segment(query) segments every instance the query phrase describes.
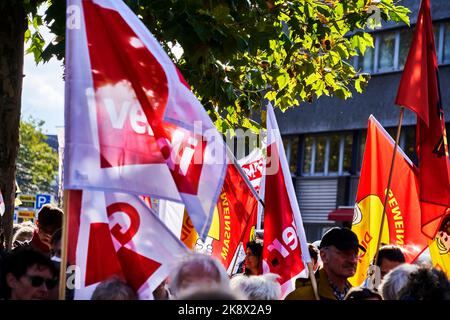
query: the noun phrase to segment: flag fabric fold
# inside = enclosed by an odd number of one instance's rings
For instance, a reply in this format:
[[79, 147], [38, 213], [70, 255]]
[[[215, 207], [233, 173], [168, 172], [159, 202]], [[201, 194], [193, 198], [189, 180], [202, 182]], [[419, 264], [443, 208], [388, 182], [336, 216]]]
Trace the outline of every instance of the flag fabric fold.
[[397, 94], [396, 104], [410, 109], [417, 114], [416, 146], [419, 162], [419, 174], [420, 196], [423, 232], [430, 238], [434, 237], [450, 204], [450, 168], [448, 160], [448, 148], [445, 128], [444, 113], [440, 94], [438, 72], [438, 67], [429, 0], [422, 0], [412, 43], [406, 62]]
[[263, 269], [264, 273], [272, 272], [281, 276], [278, 280], [281, 285], [283, 298], [295, 289], [295, 280], [299, 277], [307, 277], [306, 263], [311, 261], [300, 211], [294, 189], [291, 176], [273, 107], [269, 104], [267, 108], [267, 156], [265, 168], [264, 227], [263, 260]]
[[[394, 145], [394, 141], [371, 114], [368, 121], [368, 129], [359, 183], [355, 203], [355, 212], [353, 220], [352, 229], [358, 237], [361, 245], [366, 248], [366, 252], [360, 252], [358, 259], [357, 271], [353, 277], [349, 279], [353, 285], [358, 286], [362, 284], [366, 277], [368, 268], [373, 260], [377, 250], [377, 243], [380, 231], [384, 203]], [[400, 148], [397, 148], [395, 160], [383, 227], [381, 240], [381, 244], [394, 244], [402, 247], [408, 264], [412, 262], [427, 248], [427, 237], [421, 232], [420, 204], [418, 194], [418, 185], [417, 170], [409, 159]]]
[[69, 213], [68, 256], [69, 266], [75, 267], [75, 299], [89, 299], [98, 284], [103, 281], [113, 276], [117, 276], [125, 280], [137, 293], [140, 299], [153, 299], [153, 290], [168, 276], [176, 261], [189, 251], [158, 218], [156, 214], [137, 196], [120, 193], [107, 193], [96, 191], [71, 190], [69, 196]]
[[210, 227], [215, 205], [219, 197], [226, 173], [228, 161], [224, 142], [207, 113], [191, 91], [183, 77], [157, 41], [138, 18], [122, 1], [104, 0], [68, 0], [66, 61], [67, 65], [66, 98], [66, 156], [65, 189], [88, 189], [130, 193], [183, 202], [200, 237], [205, 238]]
[[183, 220], [183, 225], [181, 231], [181, 239], [186, 245], [197, 252], [213, 256], [219, 260], [227, 270], [233, 269], [231, 264], [240, 244], [247, 233], [249, 223], [253, 222], [252, 218], [256, 216], [258, 205], [258, 201], [255, 197], [239, 171], [234, 164], [229, 164], [224, 184], [218, 201], [216, 207], [212, 223], [206, 239], [200, 239], [194, 229], [191, 221], [186, 214]]

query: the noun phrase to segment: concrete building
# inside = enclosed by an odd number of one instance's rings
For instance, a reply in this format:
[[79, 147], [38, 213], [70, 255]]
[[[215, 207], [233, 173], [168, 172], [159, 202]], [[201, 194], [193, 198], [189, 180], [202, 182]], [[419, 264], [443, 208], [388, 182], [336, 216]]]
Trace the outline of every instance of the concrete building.
[[[278, 122], [284, 140], [308, 241], [314, 241], [321, 238], [322, 234], [331, 226], [342, 224], [350, 225], [358, 182], [369, 114], [373, 114], [386, 129], [394, 136], [399, 117], [399, 108], [394, 103], [403, 68], [409, 49], [420, 5], [420, 0], [405, 0], [399, 3], [411, 9], [411, 29], [403, 24], [388, 23], [379, 29], [373, 31], [375, 49], [369, 49], [363, 57], [356, 57], [353, 62], [362, 71], [372, 73], [372, 78], [363, 94], [354, 93], [354, 98], [345, 101], [335, 98], [323, 97], [311, 104], [305, 104], [282, 113], [277, 111]], [[447, 123], [447, 132], [449, 132], [450, 106], [450, 2], [446, 0], [432, 0], [431, 5], [439, 67], [440, 85], [445, 118]], [[405, 110], [400, 145], [413, 161], [417, 160], [414, 150], [416, 115], [409, 110]]]

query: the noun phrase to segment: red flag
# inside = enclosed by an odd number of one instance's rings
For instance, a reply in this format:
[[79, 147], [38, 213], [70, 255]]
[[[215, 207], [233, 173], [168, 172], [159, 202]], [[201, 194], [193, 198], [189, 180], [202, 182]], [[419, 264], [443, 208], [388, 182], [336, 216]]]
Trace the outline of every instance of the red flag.
[[[352, 229], [358, 237], [362, 246], [366, 247], [366, 252], [360, 252], [359, 260], [356, 273], [350, 280], [353, 285], [359, 286], [366, 279], [367, 270], [377, 251], [377, 243], [379, 236], [384, 202], [389, 175], [391, 159], [394, 146], [394, 141], [374, 117], [370, 115], [368, 123], [368, 130], [356, 200]], [[428, 245], [427, 239], [421, 231], [420, 208], [418, 193], [418, 179], [416, 175], [417, 170], [402, 150], [398, 147], [396, 155], [386, 210], [382, 234], [381, 243], [397, 245], [403, 248], [406, 258], [406, 262], [411, 263]]]
[[229, 164], [224, 184], [217, 203], [211, 227], [205, 240], [198, 238], [193, 229], [189, 217], [184, 218], [181, 237], [183, 241], [187, 246], [191, 246], [197, 252], [214, 256], [224, 265], [225, 269], [229, 269], [239, 245], [243, 239], [248, 225], [256, 214], [258, 204], [257, 200], [234, 164]]
[[69, 265], [76, 266], [75, 299], [89, 299], [97, 284], [115, 275], [123, 278], [138, 294], [141, 299], [153, 299], [152, 292], [169, 274], [176, 259], [187, 253], [187, 249], [164, 225], [142, 200], [137, 196], [125, 194], [72, 190], [69, 195], [69, 212], [68, 257]]
[[97, 189], [154, 196], [184, 202], [199, 236], [205, 238], [210, 227], [214, 210], [224, 181], [228, 162], [224, 141], [204, 109], [191, 91], [173, 63], [156, 40], [139, 19], [121, 0], [70, 0], [68, 4], [68, 16], [67, 57], [68, 73], [66, 106], [68, 134], [65, 189]]
[[447, 209], [450, 205], [450, 189], [448, 155], [448, 150], [443, 109], [442, 107], [439, 86], [437, 58], [436, 54], [429, 0], [422, 0], [421, 6], [418, 17], [413, 40], [404, 69], [396, 100], [396, 104], [406, 107], [417, 113], [416, 147], [419, 160], [419, 178], [422, 219], [422, 230], [428, 237], [433, 238]]
[[311, 261], [299, 208], [295, 193], [289, 168], [274, 112], [272, 106], [268, 104], [267, 111], [267, 130], [268, 134], [267, 149], [267, 159], [265, 173], [264, 241], [263, 246], [263, 269], [265, 273], [270, 272], [280, 275], [279, 281], [281, 285], [283, 298], [295, 289], [295, 278], [307, 275], [306, 263]]
[[[264, 157], [262, 153], [262, 150], [257, 148], [251, 153], [246, 157], [239, 160], [238, 161], [247, 177], [250, 182], [257, 193], [261, 196], [260, 190], [263, 172], [264, 161]], [[261, 204], [258, 204], [258, 210], [255, 210], [253, 213], [244, 235], [243, 242], [243, 246], [249, 241], [253, 240], [255, 236], [254, 232], [257, 227], [257, 222], [260, 210], [262, 212], [262, 208]]]

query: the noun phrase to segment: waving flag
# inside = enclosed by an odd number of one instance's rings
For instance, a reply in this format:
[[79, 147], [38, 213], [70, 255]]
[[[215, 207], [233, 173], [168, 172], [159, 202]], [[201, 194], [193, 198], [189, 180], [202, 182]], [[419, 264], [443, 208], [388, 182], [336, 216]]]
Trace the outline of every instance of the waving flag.
[[203, 107], [190, 90], [182, 76], [160, 45], [134, 13], [121, 0], [68, 0], [67, 37], [66, 126], [67, 130], [65, 184], [66, 189], [96, 189], [131, 193], [184, 202], [195, 227], [201, 238], [205, 238], [210, 227], [215, 205], [219, 197], [226, 171], [227, 161], [224, 142]]
[[181, 239], [187, 246], [198, 252], [214, 256], [221, 261], [225, 268], [228, 269], [238, 248], [245, 234], [248, 225], [256, 215], [258, 204], [257, 200], [234, 164], [229, 164], [225, 181], [218, 201], [216, 207], [211, 227], [205, 240], [200, 239], [196, 233], [188, 216], [185, 215], [181, 233]]
[[417, 114], [416, 146], [419, 162], [419, 178], [422, 227], [424, 233], [430, 238], [434, 237], [450, 204], [450, 187], [447, 137], [445, 130], [444, 112], [441, 102], [439, 85], [437, 60], [429, 0], [422, 0], [414, 35], [397, 94], [396, 104], [407, 107]]
[[[360, 252], [356, 274], [348, 280], [354, 285], [359, 287], [365, 279], [368, 268], [376, 253], [386, 191], [389, 176], [390, 166], [394, 145], [394, 141], [371, 114], [368, 123], [368, 130], [356, 200], [352, 229], [358, 237], [362, 246], [366, 248], [366, 252]], [[420, 208], [418, 193], [418, 181], [414, 165], [399, 147], [395, 159], [382, 234], [381, 244], [395, 244], [403, 248], [407, 262], [412, 262], [427, 246], [427, 238], [421, 231]]]
[[450, 209], [448, 209], [445, 217], [434, 239], [429, 241], [429, 250], [430, 254], [434, 267], [438, 268], [446, 273], [447, 277], [450, 277]]
[[282, 293], [283, 297], [295, 289], [295, 281], [297, 277], [305, 276], [307, 272], [306, 263], [311, 262], [299, 207], [296, 197], [289, 168], [275, 115], [272, 106], [268, 104], [267, 111], [267, 157], [265, 173], [264, 241], [263, 250], [263, 267], [264, 273], [271, 272], [280, 275], [279, 281], [282, 287]]
[[188, 252], [186, 248], [164, 225], [151, 210], [138, 196], [116, 193], [107, 193], [91, 191], [71, 191], [69, 197], [69, 264], [77, 267], [76, 272], [75, 299], [89, 299], [98, 283], [115, 275], [123, 278], [138, 294], [141, 299], [153, 299], [153, 291], [169, 274], [171, 269], [179, 258]]

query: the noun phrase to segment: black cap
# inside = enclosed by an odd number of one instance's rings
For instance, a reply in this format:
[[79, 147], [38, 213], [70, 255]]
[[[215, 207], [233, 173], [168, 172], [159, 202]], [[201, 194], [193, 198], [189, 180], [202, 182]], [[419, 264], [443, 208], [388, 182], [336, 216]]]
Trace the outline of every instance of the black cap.
[[365, 248], [359, 244], [358, 239], [355, 233], [347, 228], [335, 227], [328, 230], [323, 236], [320, 245], [320, 249], [333, 245], [338, 249], [343, 251], [353, 249], [360, 249], [364, 252], [366, 252]]

